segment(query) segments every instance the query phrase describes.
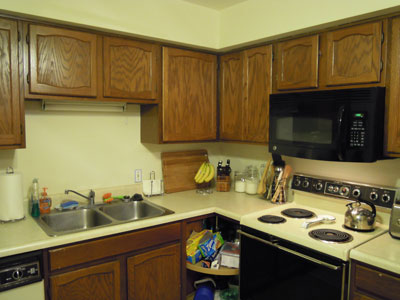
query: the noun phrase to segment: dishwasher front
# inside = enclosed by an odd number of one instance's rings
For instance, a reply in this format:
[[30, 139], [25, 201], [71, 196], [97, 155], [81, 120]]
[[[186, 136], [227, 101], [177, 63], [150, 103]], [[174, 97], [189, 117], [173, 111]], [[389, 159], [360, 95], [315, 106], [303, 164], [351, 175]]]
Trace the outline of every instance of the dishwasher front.
[[0, 300], [9, 300], [13, 299], [17, 300], [21, 299], [40, 300], [45, 300], [44, 289], [44, 285], [41, 266], [42, 264], [42, 252], [40, 251], [31, 252], [7, 257], [0, 259]]

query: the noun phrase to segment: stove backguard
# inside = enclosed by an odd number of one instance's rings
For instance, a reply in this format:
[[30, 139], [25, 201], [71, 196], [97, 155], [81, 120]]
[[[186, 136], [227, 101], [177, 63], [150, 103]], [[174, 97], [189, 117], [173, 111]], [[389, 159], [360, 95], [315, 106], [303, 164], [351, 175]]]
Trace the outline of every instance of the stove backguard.
[[335, 179], [325, 178], [301, 174], [295, 174], [293, 177], [291, 188], [297, 190], [328, 196], [356, 201], [359, 200], [366, 200], [371, 201], [377, 206], [391, 208], [395, 198], [400, 196], [397, 189], [388, 187], [378, 187], [360, 183], [353, 182], [339, 181]]

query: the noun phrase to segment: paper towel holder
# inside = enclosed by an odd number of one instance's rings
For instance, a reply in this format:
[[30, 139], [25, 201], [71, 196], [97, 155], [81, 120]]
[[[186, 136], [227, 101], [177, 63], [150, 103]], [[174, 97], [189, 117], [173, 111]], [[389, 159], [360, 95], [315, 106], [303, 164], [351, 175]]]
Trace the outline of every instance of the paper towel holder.
[[[20, 221], [26, 219], [25, 214], [23, 211], [23, 203], [20, 203], [19, 207], [17, 206], [19, 211], [17, 216], [15, 216], [15, 211], [12, 212], [12, 217], [8, 217], [8, 216], [4, 218], [4, 211], [2, 211], [2, 213], [0, 217], [0, 223], [8, 223]], [[6, 210], [5, 215], [9, 214], [8, 210], [10, 209], [10, 205], [6, 204], [4, 204], [4, 199], [2, 199], [3, 201], [1, 205], [1, 209]], [[6, 170], [6, 175], [11, 175], [15, 174], [14, 170], [10, 165]], [[6, 203], [9, 203], [6, 198]], [[21, 202], [23, 201], [21, 196]]]

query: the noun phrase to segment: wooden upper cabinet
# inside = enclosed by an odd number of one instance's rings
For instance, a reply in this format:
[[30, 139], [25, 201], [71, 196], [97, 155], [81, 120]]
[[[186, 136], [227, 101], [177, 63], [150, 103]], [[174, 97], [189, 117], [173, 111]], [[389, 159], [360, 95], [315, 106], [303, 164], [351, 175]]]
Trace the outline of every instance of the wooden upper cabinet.
[[227, 140], [244, 140], [244, 119], [245, 115], [244, 110], [243, 83], [244, 85], [243, 70], [243, 52], [238, 53], [223, 55], [220, 61], [220, 104], [219, 102], [220, 110], [220, 139]]
[[116, 300], [120, 300], [121, 283], [120, 278], [120, 265], [118, 260], [113, 262], [105, 263], [53, 276], [50, 276], [50, 280], [51, 300], [68, 300], [72, 299], [89, 300], [95, 299], [98, 300], [107, 300], [111, 299]]
[[381, 74], [381, 55], [382, 33], [382, 21], [370, 23], [333, 31], [327, 33], [327, 85], [339, 85], [380, 82]]
[[269, 104], [269, 95], [271, 94], [272, 84], [272, 46], [270, 45], [251, 49], [244, 51], [245, 80], [244, 99], [246, 103], [246, 114], [247, 114], [245, 126], [245, 140], [247, 141], [264, 143], [268, 142]]
[[181, 257], [180, 253], [181, 249], [180, 244], [178, 243], [131, 257], [127, 259], [128, 300], [140, 300], [144, 299], [149, 300], [172, 300], [181, 299], [180, 295], [181, 291], [181, 270], [180, 266], [181, 262]]
[[163, 64], [162, 131], [163, 141], [167, 142], [178, 141], [191, 141], [212, 140], [216, 140], [216, 131], [217, 103], [216, 99], [217, 89], [217, 59], [215, 55], [173, 48], [163, 47]]
[[318, 72], [319, 50], [319, 36], [317, 35], [310, 36], [283, 42], [277, 44], [277, 90], [284, 90], [299, 89], [310, 88], [314, 88], [318, 87]]
[[141, 99], [157, 99], [158, 68], [160, 57], [160, 46], [158, 45], [119, 38], [104, 37], [103, 47], [104, 63], [104, 97], [111, 97]]
[[392, 34], [390, 40], [391, 45], [389, 55], [389, 60], [388, 81], [391, 83], [387, 85], [386, 94], [386, 115], [385, 117], [387, 129], [387, 139], [386, 152], [391, 156], [400, 156], [400, 80], [400, 17], [399, 17], [392, 20], [391, 29]]
[[95, 97], [97, 93], [97, 82], [96, 73], [98, 70], [96, 65], [97, 37], [96, 35], [83, 32], [51, 27], [35, 25], [29, 25], [29, 70], [30, 82], [29, 87], [31, 93], [55, 95], [78, 96]]
[[0, 18], [0, 146], [12, 146], [21, 144], [22, 135], [21, 132], [21, 113], [19, 93], [20, 93], [19, 86], [18, 45], [18, 35], [17, 22]]

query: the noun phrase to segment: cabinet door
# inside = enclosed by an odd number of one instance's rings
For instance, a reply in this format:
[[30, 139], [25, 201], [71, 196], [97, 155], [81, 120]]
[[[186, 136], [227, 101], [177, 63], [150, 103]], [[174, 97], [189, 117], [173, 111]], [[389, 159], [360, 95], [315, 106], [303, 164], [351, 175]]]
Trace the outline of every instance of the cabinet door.
[[181, 249], [180, 244], [175, 244], [170, 246], [165, 247], [134, 256], [127, 259], [128, 285], [128, 300], [161, 300], [173, 300], [180, 299], [181, 283], [180, 265], [181, 261], [180, 250]]
[[165, 47], [163, 50], [163, 84], [162, 125], [163, 141], [191, 141], [212, 140], [216, 140], [216, 113], [217, 107], [216, 103], [217, 69], [217, 60], [215, 55], [201, 53], [197, 52]]
[[227, 140], [244, 140], [244, 119], [245, 115], [244, 110], [243, 87], [243, 52], [238, 53], [223, 55], [220, 62], [221, 67], [220, 72], [220, 139]]
[[246, 104], [245, 141], [266, 143], [268, 141], [269, 103], [269, 96], [271, 92], [272, 62], [272, 46], [270, 45], [244, 51], [245, 79], [244, 100]]
[[306, 37], [283, 42], [277, 44], [277, 89], [280, 90], [300, 89], [307, 88], [314, 88], [318, 87], [318, 70], [319, 48], [319, 36], [317, 35]]
[[106, 263], [90, 267], [84, 268], [50, 277], [51, 300], [69, 300], [73, 299], [86, 300], [90, 300], [94, 299], [99, 300], [120, 300], [120, 294], [121, 285], [120, 278], [120, 265], [118, 261]]
[[111, 97], [141, 99], [157, 99], [158, 67], [160, 51], [160, 46], [153, 44], [118, 38], [104, 37], [104, 97]]
[[92, 97], [96, 96], [96, 74], [97, 70], [96, 63], [96, 43], [97, 39], [96, 35], [82, 32], [50, 27], [34, 25], [29, 25], [30, 37], [30, 45], [29, 49], [30, 63], [29, 69], [30, 73], [30, 92], [41, 94], [79, 96], [85, 96]]
[[391, 50], [390, 49], [389, 59], [391, 62], [389, 66], [390, 69], [389, 76], [390, 85], [387, 86], [387, 90], [386, 105], [387, 107], [385, 119], [387, 120], [387, 145], [386, 152], [397, 154], [396, 156], [400, 155], [400, 80], [400, 18], [395, 18], [392, 23]]
[[0, 146], [16, 145], [21, 143], [21, 118], [19, 92], [18, 44], [18, 39], [17, 22], [0, 18]]
[[382, 22], [375, 22], [330, 32], [327, 33], [327, 85], [339, 85], [380, 82], [381, 61]]

